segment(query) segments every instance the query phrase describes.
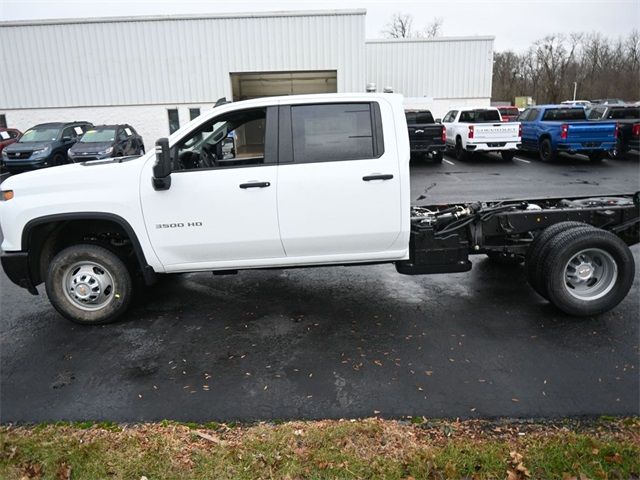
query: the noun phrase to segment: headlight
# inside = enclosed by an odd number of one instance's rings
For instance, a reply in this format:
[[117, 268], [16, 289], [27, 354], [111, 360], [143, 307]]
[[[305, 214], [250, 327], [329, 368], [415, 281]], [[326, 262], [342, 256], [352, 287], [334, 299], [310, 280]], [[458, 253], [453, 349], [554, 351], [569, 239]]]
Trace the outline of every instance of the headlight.
[[50, 152], [51, 148], [52, 147], [48, 146], [43, 148], [42, 149], [34, 150], [32, 154], [34, 156], [44, 156], [48, 154]]
[[113, 151], [113, 147], [110, 147], [105, 150], [100, 152], [99, 151], [99, 155], [107, 155], [112, 153]]

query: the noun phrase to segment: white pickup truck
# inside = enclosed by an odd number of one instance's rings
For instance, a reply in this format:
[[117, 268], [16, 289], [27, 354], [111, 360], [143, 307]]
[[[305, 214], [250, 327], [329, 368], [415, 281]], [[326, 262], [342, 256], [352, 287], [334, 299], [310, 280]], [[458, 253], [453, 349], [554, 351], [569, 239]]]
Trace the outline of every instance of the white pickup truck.
[[441, 121], [446, 128], [447, 147], [454, 150], [456, 158], [461, 161], [465, 160], [475, 153], [499, 152], [505, 161], [511, 161], [520, 145], [522, 133], [520, 123], [516, 122], [503, 122], [500, 112], [497, 108], [486, 107], [482, 108], [466, 108], [449, 111]]
[[2, 264], [9, 279], [37, 295], [37, 286], [43, 282], [52, 305], [64, 316], [78, 323], [95, 324], [111, 322], [127, 311], [136, 283], [152, 285], [159, 274], [204, 271], [233, 274], [242, 269], [281, 268], [305, 266], [391, 263], [402, 274], [461, 272], [471, 269], [470, 254], [487, 254], [494, 258], [527, 259], [529, 281], [540, 294], [568, 313], [587, 316], [615, 307], [629, 291], [635, 270], [628, 244], [637, 242], [638, 194], [622, 195], [600, 199], [552, 199], [422, 206], [410, 206], [409, 141], [401, 96], [390, 94], [341, 94], [265, 98], [219, 105], [156, 144], [156, 150], [145, 155], [71, 164], [12, 176], [1, 184], [0, 225], [4, 234]]

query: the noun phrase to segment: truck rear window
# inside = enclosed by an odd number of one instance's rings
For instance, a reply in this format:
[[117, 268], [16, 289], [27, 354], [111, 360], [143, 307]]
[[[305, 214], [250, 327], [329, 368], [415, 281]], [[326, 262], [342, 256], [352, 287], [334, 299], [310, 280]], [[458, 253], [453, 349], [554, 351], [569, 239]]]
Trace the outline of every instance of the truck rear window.
[[431, 124], [435, 123], [434, 119], [430, 111], [424, 111], [420, 112], [407, 112], [405, 113], [407, 124], [411, 125], [420, 124]]
[[512, 116], [517, 117], [519, 114], [519, 110], [516, 108], [504, 108], [500, 109], [501, 116]]
[[469, 111], [463, 111], [460, 116], [459, 122], [478, 123], [483, 123], [500, 122], [501, 118], [498, 110], [471, 110]]
[[629, 108], [615, 108], [611, 109], [606, 119], [636, 119], [640, 118], [640, 107], [631, 107]]
[[560, 108], [556, 109], [552, 109], [546, 110], [543, 115], [542, 120], [554, 121], [577, 120], [586, 120], [586, 114], [584, 108]]

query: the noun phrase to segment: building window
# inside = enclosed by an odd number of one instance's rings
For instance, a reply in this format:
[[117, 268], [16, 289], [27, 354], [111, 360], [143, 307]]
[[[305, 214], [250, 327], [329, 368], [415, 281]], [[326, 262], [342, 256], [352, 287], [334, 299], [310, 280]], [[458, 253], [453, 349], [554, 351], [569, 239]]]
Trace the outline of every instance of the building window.
[[0, 128], [7, 128], [6, 117], [6, 115], [4, 114], [0, 114]]
[[169, 133], [171, 134], [178, 130], [180, 128], [180, 124], [179, 120], [178, 111], [177, 109], [169, 109], [167, 110], [168, 114], [169, 128]]
[[194, 120], [196, 118], [200, 115], [200, 108], [190, 108], [189, 110], [190, 120]]

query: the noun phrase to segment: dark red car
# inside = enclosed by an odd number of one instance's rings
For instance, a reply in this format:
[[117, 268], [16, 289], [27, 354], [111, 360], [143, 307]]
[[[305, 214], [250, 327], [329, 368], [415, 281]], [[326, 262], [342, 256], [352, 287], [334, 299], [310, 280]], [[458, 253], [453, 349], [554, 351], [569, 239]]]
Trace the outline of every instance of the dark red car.
[[503, 121], [507, 122], [516, 121], [520, 113], [517, 107], [513, 106], [499, 106], [496, 107], [499, 111], [503, 120]]
[[11, 144], [16, 142], [22, 135], [22, 134], [19, 130], [15, 129], [0, 128], [0, 155], [4, 147]]

